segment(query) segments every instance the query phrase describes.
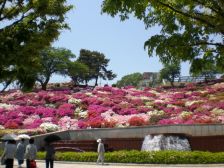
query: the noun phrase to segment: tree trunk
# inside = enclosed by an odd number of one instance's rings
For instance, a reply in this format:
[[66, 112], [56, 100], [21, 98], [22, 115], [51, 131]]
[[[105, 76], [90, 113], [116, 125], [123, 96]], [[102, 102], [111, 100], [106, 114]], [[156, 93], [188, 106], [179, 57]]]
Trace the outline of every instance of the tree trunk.
[[95, 84], [95, 86], [98, 86], [98, 77], [96, 77]]
[[47, 90], [47, 85], [50, 79], [49, 75], [44, 82], [45, 83], [41, 83], [42, 89], [43, 90]]
[[170, 81], [171, 86], [174, 87], [174, 82], [172, 81]]
[[40, 86], [42, 86], [42, 90], [46, 90], [47, 88], [47, 84], [44, 83]]

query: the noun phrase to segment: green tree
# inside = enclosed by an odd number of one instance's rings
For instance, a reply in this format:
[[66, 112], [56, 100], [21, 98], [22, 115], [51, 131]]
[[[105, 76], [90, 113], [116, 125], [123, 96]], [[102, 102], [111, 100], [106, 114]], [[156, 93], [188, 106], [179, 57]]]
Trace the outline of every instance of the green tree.
[[70, 63], [69, 62], [68, 69], [68, 70], [66, 74], [70, 77], [71, 77], [72, 80], [75, 85], [78, 85], [79, 83], [83, 83], [86, 78], [86, 77], [88, 74], [89, 70], [88, 66], [84, 64], [77, 61], [75, 61]]
[[216, 66], [215, 65], [212, 60], [208, 61], [208, 62], [205, 60], [197, 60], [199, 61], [195, 61], [194, 64], [193, 63], [190, 70], [191, 72], [193, 68], [194, 69], [194, 73], [191, 74], [194, 76], [202, 76], [205, 78], [205, 82], [206, 81], [210, 79], [214, 79], [216, 75], [220, 71], [218, 71]]
[[[224, 39], [223, 41], [224, 33], [224, 0], [211, 0], [207, 1], [203, 0], [142, 0], [138, 1], [134, 0], [104, 0], [102, 6], [102, 12], [110, 14], [112, 16], [119, 15], [122, 20], [128, 19], [129, 15], [133, 15], [144, 22], [147, 28], [157, 25], [161, 27], [161, 33], [150, 37], [145, 43], [145, 46], [148, 50], [149, 56], [152, 56], [154, 51], [160, 59], [164, 63], [172, 62], [176, 60], [189, 61], [193, 65], [199, 62], [205, 64], [214, 64], [217, 70], [224, 72]], [[197, 66], [191, 66], [191, 72], [193, 73], [201, 69]]]
[[81, 49], [80, 52], [79, 58], [76, 60], [88, 66], [89, 70], [87, 75], [86, 75], [84, 80], [86, 84], [87, 84], [89, 80], [95, 79], [95, 86], [98, 85], [98, 79], [101, 78], [105, 80], [107, 79], [110, 80], [114, 79], [117, 76], [111, 70], [107, 70], [108, 62], [109, 64], [109, 59], [107, 59], [103, 53], [100, 53], [95, 51], [91, 51], [83, 49]]
[[64, 74], [64, 70], [65, 72], [67, 68], [68, 70], [68, 65], [71, 63], [70, 59], [74, 58], [75, 56], [70, 50], [63, 48], [57, 48], [49, 47], [40, 52], [40, 66], [39, 71], [37, 75], [37, 81], [40, 82], [41, 85], [43, 90], [46, 90], [46, 88], [51, 76], [55, 73], [60, 74]]
[[119, 87], [130, 86], [134, 86], [136, 87], [143, 78], [143, 75], [140, 73], [132, 73], [134, 74], [130, 74], [125, 76], [121, 78], [122, 79], [118, 81], [116, 85]]
[[177, 79], [180, 75], [180, 69], [181, 71], [180, 64], [179, 62], [178, 62], [176, 63], [174, 63], [164, 64], [164, 68], [160, 70], [160, 77], [161, 79], [165, 79], [170, 82], [171, 86], [174, 87], [174, 81], [176, 77]]
[[20, 65], [22, 66], [16, 66], [16, 74], [15, 79], [16, 77], [17, 85], [19, 86], [22, 91], [28, 92], [32, 90], [37, 78], [37, 75], [39, 71], [40, 66], [39, 62], [34, 61], [30, 61], [26, 66]]
[[[32, 82], [30, 82], [35, 80], [35, 70], [37, 68], [29, 65], [36, 65], [38, 66], [39, 52], [47, 46], [54, 40], [59, 36], [61, 30], [69, 27], [65, 22], [65, 14], [73, 7], [66, 4], [66, 0], [1, 0], [0, 3], [0, 24], [1, 22], [0, 31], [0, 75], [9, 73], [5, 71], [16, 72], [16, 77], [23, 87], [30, 87]], [[33, 75], [28, 74], [33, 71]], [[0, 77], [2, 79], [4, 75]]]

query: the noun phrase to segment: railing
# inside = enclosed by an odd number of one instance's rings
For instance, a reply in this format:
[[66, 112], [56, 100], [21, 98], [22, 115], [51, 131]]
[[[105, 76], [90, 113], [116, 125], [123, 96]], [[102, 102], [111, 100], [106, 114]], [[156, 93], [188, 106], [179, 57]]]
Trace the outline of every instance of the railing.
[[190, 76], [182, 76], [178, 78], [174, 78], [176, 79], [173, 81], [178, 82], [202, 82], [212, 80], [216, 78], [214, 78], [202, 76], [196, 76], [198, 77]]

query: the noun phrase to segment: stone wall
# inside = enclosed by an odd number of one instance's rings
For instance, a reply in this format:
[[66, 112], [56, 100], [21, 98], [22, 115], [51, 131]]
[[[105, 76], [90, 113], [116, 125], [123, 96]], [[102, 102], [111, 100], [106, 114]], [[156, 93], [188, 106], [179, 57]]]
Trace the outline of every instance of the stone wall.
[[[54, 134], [58, 135], [61, 139], [66, 140], [75, 140], [79, 141], [84, 140], [95, 140], [99, 138], [106, 139], [124, 138], [143, 139], [146, 135], [153, 134], [183, 134], [187, 136], [196, 150], [199, 145], [205, 143], [204, 147], [205, 146], [210, 143], [212, 139], [215, 140], [218, 136], [220, 140], [224, 140], [224, 124], [214, 124], [212, 125], [179, 125], [157, 126], [138, 127], [120, 128], [114, 128], [108, 129], [106, 128], [96, 129], [74, 130], [66, 131], [51, 133], [33, 137], [35, 138], [35, 142], [40, 150], [44, 143], [44, 139], [47, 135]], [[216, 143], [212, 146], [217, 146], [217, 141], [213, 141]], [[127, 142], [119, 142], [124, 144]], [[223, 146], [223, 151], [224, 149], [224, 144]], [[210, 139], [208, 138], [211, 137]]]
[[120, 128], [104, 129], [105, 128], [97, 129], [93, 129], [79, 130], [69, 131], [69, 132], [71, 139], [78, 140], [91, 140], [101, 138], [143, 138], [147, 135], [152, 134], [184, 134], [188, 136], [211, 136], [224, 135], [224, 124], [215, 124], [211, 125], [178, 125], [158, 126], [137, 127]]

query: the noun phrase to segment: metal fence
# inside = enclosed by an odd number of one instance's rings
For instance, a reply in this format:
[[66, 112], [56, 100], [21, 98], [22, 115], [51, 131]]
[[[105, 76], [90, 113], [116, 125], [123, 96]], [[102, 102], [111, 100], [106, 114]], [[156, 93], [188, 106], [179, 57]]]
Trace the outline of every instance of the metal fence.
[[180, 76], [182, 77], [175, 78], [175, 80], [173, 81], [178, 82], [202, 82], [212, 80], [216, 79], [214, 78], [210, 78], [212, 77], [208, 78], [210, 77], [200, 76], [196, 76], [198, 77], [192, 76]]

